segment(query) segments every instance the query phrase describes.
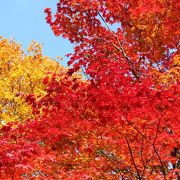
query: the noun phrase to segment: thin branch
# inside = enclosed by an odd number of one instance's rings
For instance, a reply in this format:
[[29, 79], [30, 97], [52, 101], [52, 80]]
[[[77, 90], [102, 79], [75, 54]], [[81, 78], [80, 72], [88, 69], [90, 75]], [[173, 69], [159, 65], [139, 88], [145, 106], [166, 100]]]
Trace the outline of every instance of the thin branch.
[[136, 79], [139, 81], [139, 77], [135, 70], [135, 69], [131, 61], [131, 60], [127, 55], [122, 45], [119, 40], [118, 36], [111, 30], [105, 20], [99, 12], [98, 13], [98, 14], [103, 22], [104, 22], [105, 25], [111, 34], [113, 35], [117, 42], [119, 46], [119, 48], [117, 45], [113, 43], [111, 43], [117, 50], [121, 52], [125, 59], [127, 60], [128, 64], [131, 68], [131, 70]]
[[162, 168], [162, 172], [164, 177], [164, 180], [166, 180], [166, 174], [163, 163], [161, 159], [159, 153], [158, 155], [157, 149], [156, 149], [154, 144], [153, 143], [153, 148], [158, 158]]
[[125, 139], [127, 143], [128, 147], [131, 157], [132, 161], [137, 173], [138, 179], [141, 180], [142, 179], [140, 175], [139, 171], [136, 165], [133, 155], [131, 147], [127, 138], [126, 136]]

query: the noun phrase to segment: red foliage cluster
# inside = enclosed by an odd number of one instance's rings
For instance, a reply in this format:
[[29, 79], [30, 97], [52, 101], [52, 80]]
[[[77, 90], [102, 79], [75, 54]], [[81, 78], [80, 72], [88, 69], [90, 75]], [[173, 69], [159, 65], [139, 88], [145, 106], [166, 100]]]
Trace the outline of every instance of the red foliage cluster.
[[[3, 127], [0, 131], [0, 177], [13, 179], [38, 177], [44, 179], [153, 179], [174, 179], [179, 178], [178, 172], [179, 164], [179, 141], [180, 99], [179, 82], [175, 81], [169, 86], [157, 84], [153, 77], [153, 70], [162, 73], [169, 70], [173, 55], [178, 53], [179, 24], [178, 19], [178, 1], [174, 0], [116, 0], [90, 0], [60, 0], [57, 6], [57, 12], [53, 18], [49, 9], [44, 10], [47, 14], [46, 18], [56, 36], [62, 35], [75, 44], [75, 51], [68, 63], [74, 66], [66, 75], [58, 74], [54, 75], [52, 79], [45, 79], [44, 82], [47, 86], [47, 94], [38, 101], [29, 96], [29, 102], [33, 104], [34, 112], [37, 117], [33, 120], [28, 120], [22, 124], [13, 123]], [[70, 76], [80, 68], [84, 69], [88, 79], [84, 80]], [[118, 23], [119, 27], [116, 31], [112, 29], [112, 25]]]

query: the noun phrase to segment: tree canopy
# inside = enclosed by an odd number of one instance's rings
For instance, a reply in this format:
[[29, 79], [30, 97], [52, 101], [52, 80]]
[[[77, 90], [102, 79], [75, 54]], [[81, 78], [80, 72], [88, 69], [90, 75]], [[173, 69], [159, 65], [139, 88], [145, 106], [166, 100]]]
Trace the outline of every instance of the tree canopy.
[[179, 80], [180, 76], [179, 31], [180, 27], [178, 10], [180, 3], [176, 0], [90, 0], [60, 0], [57, 4], [57, 12], [53, 15], [50, 8], [45, 9], [46, 19], [56, 36], [62, 36], [74, 44], [74, 52], [67, 55], [70, 57], [68, 70], [59, 69], [57, 72], [51, 69], [51, 76], [43, 76], [42, 85], [44, 94], [39, 97], [33, 92], [26, 96], [25, 101], [32, 109], [32, 117], [23, 122], [12, 122], [0, 128], [0, 178], [6, 177], [14, 179], [24, 178], [55, 179], [134, 179], [179, 179], [180, 153], [179, 145], [180, 101]]

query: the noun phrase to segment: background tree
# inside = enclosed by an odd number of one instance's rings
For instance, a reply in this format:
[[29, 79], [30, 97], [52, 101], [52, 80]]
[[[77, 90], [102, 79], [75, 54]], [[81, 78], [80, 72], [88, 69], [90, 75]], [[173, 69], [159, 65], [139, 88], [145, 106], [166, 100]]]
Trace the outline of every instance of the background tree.
[[42, 82], [43, 78], [47, 75], [47, 73], [51, 71], [56, 72], [61, 71], [65, 72], [67, 70], [54, 60], [46, 56], [43, 56], [42, 51], [42, 47], [37, 43], [33, 41], [30, 45], [28, 49], [28, 53], [26, 54], [21, 50], [21, 45], [13, 41], [9, 41], [6, 39], [1, 37], [0, 42], [0, 125], [5, 124], [10, 121], [23, 121], [28, 118], [32, 117], [32, 109], [25, 101], [25, 96], [31, 94], [38, 98], [45, 94], [45, 87]]

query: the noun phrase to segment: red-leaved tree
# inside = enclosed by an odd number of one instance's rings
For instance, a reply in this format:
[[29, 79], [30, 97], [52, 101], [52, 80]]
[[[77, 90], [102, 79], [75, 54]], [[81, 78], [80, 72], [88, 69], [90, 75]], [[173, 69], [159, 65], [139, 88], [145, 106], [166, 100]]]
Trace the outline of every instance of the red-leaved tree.
[[[27, 101], [32, 105], [36, 119], [27, 121], [23, 124], [13, 123], [3, 127], [0, 131], [0, 177], [6, 177], [14, 179], [39, 177], [41, 179], [129, 179], [178, 179], [180, 162], [179, 138], [180, 102], [179, 79], [179, 28], [179, 2], [175, 0], [92, 0], [60, 0], [57, 6], [57, 13], [53, 16], [49, 8], [44, 10], [47, 14], [46, 19], [56, 36], [62, 35], [74, 44], [74, 53], [70, 54], [69, 64], [72, 68], [65, 74], [54, 74], [52, 78], [43, 79], [47, 87], [45, 96], [40, 99], [35, 99], [33, 95], [27, 96]], [[84, 78], [78, 78], [72, 74], [80, 69], [85, 74]]]

